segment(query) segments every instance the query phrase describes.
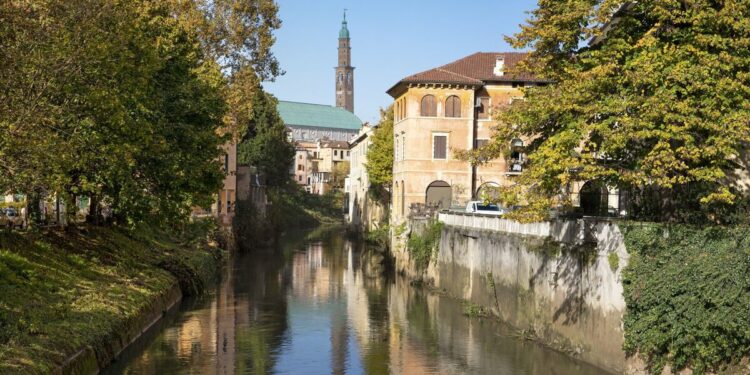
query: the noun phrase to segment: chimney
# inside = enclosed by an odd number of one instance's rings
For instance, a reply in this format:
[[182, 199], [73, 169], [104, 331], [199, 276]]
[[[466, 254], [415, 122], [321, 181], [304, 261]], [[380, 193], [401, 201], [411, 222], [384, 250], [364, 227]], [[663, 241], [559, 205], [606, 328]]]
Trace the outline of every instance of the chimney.
[[493, 74], [500, 77], [504, 76], [505, 61], [504, 56], [500, 55], [496, 56], [496, 64], [493, 70]]

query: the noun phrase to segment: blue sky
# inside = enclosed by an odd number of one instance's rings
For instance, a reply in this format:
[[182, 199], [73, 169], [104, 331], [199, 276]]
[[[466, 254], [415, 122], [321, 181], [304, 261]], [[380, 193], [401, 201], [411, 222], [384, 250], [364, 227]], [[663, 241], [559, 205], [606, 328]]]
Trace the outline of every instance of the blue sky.
[[377, 122], [379, 108], [389, 105], [392, 99], [384, 92], [403, 77], [451, 62], [462, 57], [478, 51], [512, 51], [502, 37], [516, 33], [527, 16], [526, 12], [535, 8], [537, 0], [473, 0], [469, 1], [419, 0], [371, 0], [367, 1], [323, 0], [278, 0], [283, 26], [276, 33], [277, 40], [273, 50], [286, 74], [263, 86], [281, 100], [287, 100], [334, 105], [334, 68], [337, 64], [337, 40], [344, 8], [348, 9], [347, 15], [352, 45], [352, 64], [355, 68], [355, 113], [364, 121]]

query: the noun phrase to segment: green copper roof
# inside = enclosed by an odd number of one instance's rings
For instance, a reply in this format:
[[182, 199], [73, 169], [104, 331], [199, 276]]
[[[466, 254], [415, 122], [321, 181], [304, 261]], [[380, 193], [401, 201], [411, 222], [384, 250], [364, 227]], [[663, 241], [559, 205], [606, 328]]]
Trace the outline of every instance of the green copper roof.
[[344, 12], [344, 15], [341, 29], [339, 33], [339, 38], [342, 39], [347, 39], [351, 36], [349, 36], [349, 31], [347, 25], [346, 16], [346, 12]]
[[279, 101], [277, 108], [286, 126], [300, 126], [330, 128], [349, 130], [358, 130], [362, 127], [362, 122], [356, 115], [341, 108], [325, 105], [285, 101]]

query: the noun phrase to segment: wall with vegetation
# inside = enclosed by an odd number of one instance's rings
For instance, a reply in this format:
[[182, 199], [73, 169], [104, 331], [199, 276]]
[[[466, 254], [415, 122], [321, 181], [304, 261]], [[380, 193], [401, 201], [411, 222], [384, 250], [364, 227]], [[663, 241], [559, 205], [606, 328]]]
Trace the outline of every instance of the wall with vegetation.
[[480, 230], [466, 226], [413, 219], [406, 225], [391, 227], [392, 251], [397, 271], [412, 278], [418, 278], [453, 296], [466, 300], [479, 311], [491, 311], [502, 320], [521, 330], [522, 334], [600, 367], [617, 373], [642, 374], [695, 373], [750, 373], [747, 357], [750, 349], [750, 226], [724, 227], [608, 222], [564, 221], [545, 223], [546, 230], [537, 235], [513, 233], [512, 226], [502, 230]]
[[[552, 225], [550, 236], [543, 237], [474, 229], [456, 226], [444, 226], [440, 234], [438, 250], [426, 273], [437, 288], [490, 310], [504, 321], [521, 330], [525, 336], [533, 338], [594, 365], [618, 373], [625, 372], [627, 366], [623, 343], [622, 317], [625, 312], [625, 303], [622, 292], [621, 273], [629, 258], [624, 245], [622, 234], [616, 225], [607, 223], [566, 222], [562, 225]], [[429, 239], [431, 230], [424, 231]]]

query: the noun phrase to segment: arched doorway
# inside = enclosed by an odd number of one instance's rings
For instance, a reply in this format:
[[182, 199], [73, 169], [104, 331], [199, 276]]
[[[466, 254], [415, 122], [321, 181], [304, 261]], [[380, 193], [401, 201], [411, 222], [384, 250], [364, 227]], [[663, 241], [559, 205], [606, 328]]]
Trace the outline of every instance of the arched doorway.
[[603, 215], [607, 214], [608, 202], [608, 190], [604, 184], [598, 181], [587, 181], [581, 188], [579, 193], [580, 197], [580, 206], [584, 215], [588, 215], [592, 216]]
[[434, 181], [427, 187], [426, 192], [426, 199], [425, 201], [426, 205], [437, 205], [441, 209], [446, 209], [450, 208], [452, 197], [452, 191], [451, 187], [447, 182], [443, 181]]
[[497, 201], [499, 197], [499, 193], [498, 188], [501, 186], [497, 183], [493, 182], [484, 182], [478, 187], [476, 194], [476, 199], [481, 200]]

